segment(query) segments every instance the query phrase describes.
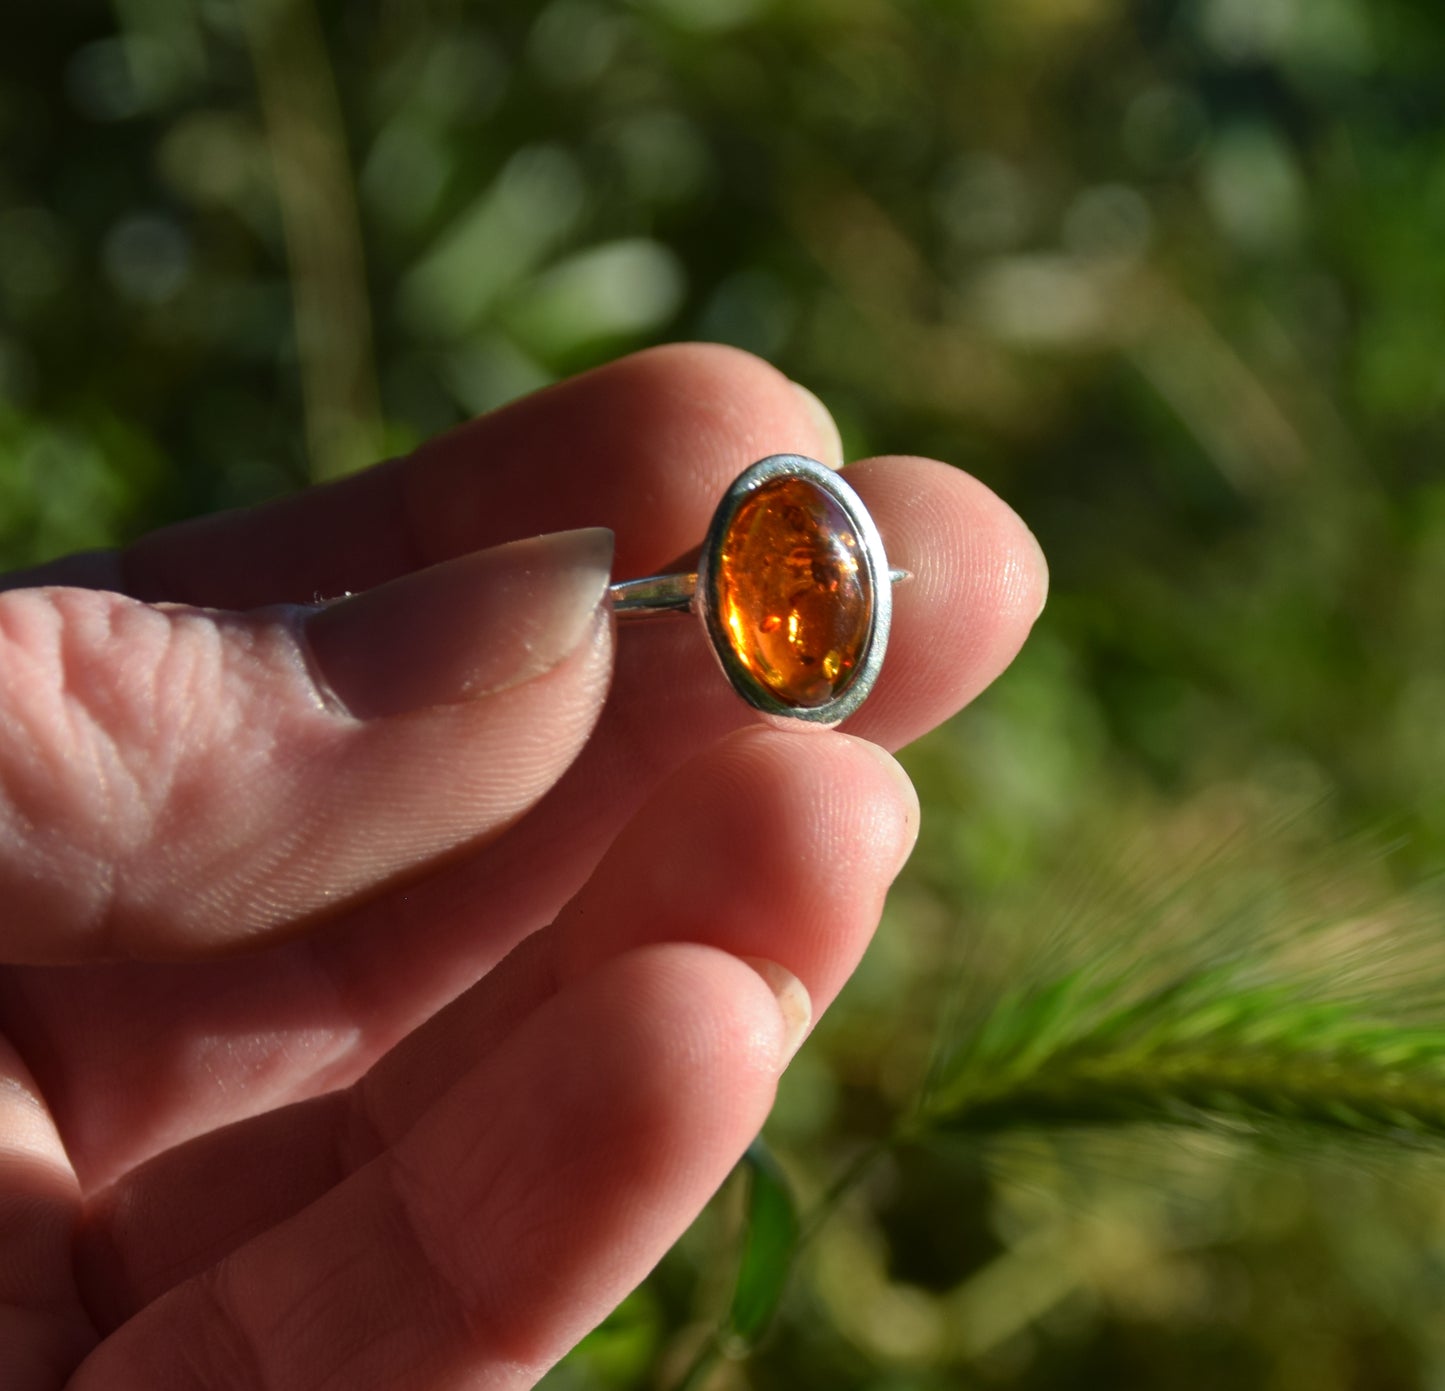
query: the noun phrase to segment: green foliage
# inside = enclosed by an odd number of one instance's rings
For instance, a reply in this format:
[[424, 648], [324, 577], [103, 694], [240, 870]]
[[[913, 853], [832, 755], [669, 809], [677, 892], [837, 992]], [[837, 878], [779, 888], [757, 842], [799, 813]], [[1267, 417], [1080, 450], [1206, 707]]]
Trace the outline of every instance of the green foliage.
[[645, 1287], [631, 1295], [577, 1346], [568, 1358], [565, 1370], [552, 1378], [554, 1391], [573, 1385], [611, 1388], [635, 1385], [647, 1373], [657, 1354], [662, 1331], [662, 1321], [655, 1302]]
[[749, 1183], [746, 1226], [738, 1277], [727, 1320], [729, 1343], [749, 1350], [768, 1329], [790, 1276], [800, 1233], [798, 1218], [788, 1182], [766, 1145], [760, 1139], [751, 1146], [744, 1161]]
[[1307, 981], [1256, 982], [1256, 963], [1232, 962], [1195, 971], [1135, 994], [1125, 981], [1103, 981], [1089, 968], [1006, 994], [974, 1034], [956, 1045], [918, 1119], [921, 1130], [987, 1134], [1017, 1128], [1135, 1121], [1201, 1125], [1225, 1119], [1303, 1124], [1389, 1140], [1411, 1137], [1445, 1140], [1445, 1029], [1407, 1026], [1367, 1009], [1389, 1010], [1391, 1000], [1353, 1002], [1309, 999]]
[[130, 523], [140, 496], [152, 485], [160, 469], [148, 443], [124, 421], [105, 416], [82, 421], [52, 422], [7, 407], [0, 401], [0, 510], [0, 562], [12, 567], [35, 564], [60, 554], [103, 546]]

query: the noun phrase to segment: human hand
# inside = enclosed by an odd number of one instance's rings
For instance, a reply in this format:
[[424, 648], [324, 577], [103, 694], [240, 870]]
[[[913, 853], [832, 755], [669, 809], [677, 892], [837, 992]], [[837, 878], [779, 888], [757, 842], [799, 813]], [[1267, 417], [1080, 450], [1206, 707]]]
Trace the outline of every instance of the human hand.
[[758, 456], [834, 448], [799, 394], [764, 363], [723, 348], [682, 347], [643, 353], [524, 401], [366, 474], [280, 503], [156, 533], [121, 556], [80, 556], [14, 580], [0, 604], [0, 960], [0, 1093], [0, 1363], [15, 1390], [527, 1387], [642, 1277], [702, 1206], [761, 1125], [793, 1045], [855, 966], [917, 827], [907, 780], [884, 754], [951, 715], [1008, 664], [1042, 603], [1045, 575], [1034, 541], [1009, 509], [967, 476], [927, 460], [873, 460], [848, 469], [911, 584], [898, 589], [888, 658], [875, 692], [844, 733], [786, 733], [755, 726], [691, 623], [632, 626], [617, 647], [605, 613], [606, 537], [569, 529], [611, 527], [619, 577], [655, 572], [698, 540], [726, 483]]

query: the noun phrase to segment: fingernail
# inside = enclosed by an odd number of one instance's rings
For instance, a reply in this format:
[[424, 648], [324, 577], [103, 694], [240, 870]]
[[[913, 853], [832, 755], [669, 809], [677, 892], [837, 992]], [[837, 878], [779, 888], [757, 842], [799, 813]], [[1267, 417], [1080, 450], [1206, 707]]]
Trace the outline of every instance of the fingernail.
[[610, 577], [614, 535], [605, 528], [587, 528], [520, 541], [467, 555], [417, 572], [312, 612], [302, 627], [317, 683], [353, 716], [368, 719], [475, 700], [533, 680], [559, 664], [593, 633]]
[[836, 470], [841, 470], [845, 463], [843, 446], [840, 431], [831, 413], [819, 397], [806, 387], [796, 382], [791, 382], [812, 420], [817, 433], [820, 447], [816, 457], [819, 461]]
[[812, 1020], [812, 1008], [810, 996], [802, 981], [778, 963], [765, 958], [743, 957], [744, 961], [760, 975], [774, 995], [785, 1026], [784, 1063], [791, 1060], [806, 1037]]
[[905, 811], [899, 829], [897, 853], [893, 871], [896, 876], [907, 862], [917, 842], [921, 818], [918, 794], [907, 771], [889, 752], [876, 744], [858, 737], [845, 735], [864, 750], [887, 774], [894, 786]]

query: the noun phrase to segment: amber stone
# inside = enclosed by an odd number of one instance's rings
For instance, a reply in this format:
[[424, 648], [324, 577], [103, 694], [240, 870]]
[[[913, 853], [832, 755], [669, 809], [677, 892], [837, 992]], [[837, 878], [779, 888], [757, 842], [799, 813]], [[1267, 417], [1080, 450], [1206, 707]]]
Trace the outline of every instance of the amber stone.
[[721, 536], [710, 581], [712, 603], [738, 664], [779, 701], [794, 708], [818, 708], [837, 698], [850, 683], [865, 652], [872, 624], [873, 596], [858, 537], [844, 508], [819, 485], [800, 477], [784, 477], [760, 486], [740, 504]]

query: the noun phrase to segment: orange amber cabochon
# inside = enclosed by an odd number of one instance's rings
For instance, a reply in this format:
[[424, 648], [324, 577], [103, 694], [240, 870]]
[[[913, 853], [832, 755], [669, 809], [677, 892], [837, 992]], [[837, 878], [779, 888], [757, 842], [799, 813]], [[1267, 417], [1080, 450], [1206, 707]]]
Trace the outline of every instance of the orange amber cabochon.
[[862, 540], [843, 505], [822, 486], [803, 476], [783, 476], [758, 485], [736, 507], [717, 541], [709, 577], [711, 603], [736, 665], [786, 707], [815, 710], [836, 701], [853, 680], [865, 655], [873, 628], [874, 598]]

